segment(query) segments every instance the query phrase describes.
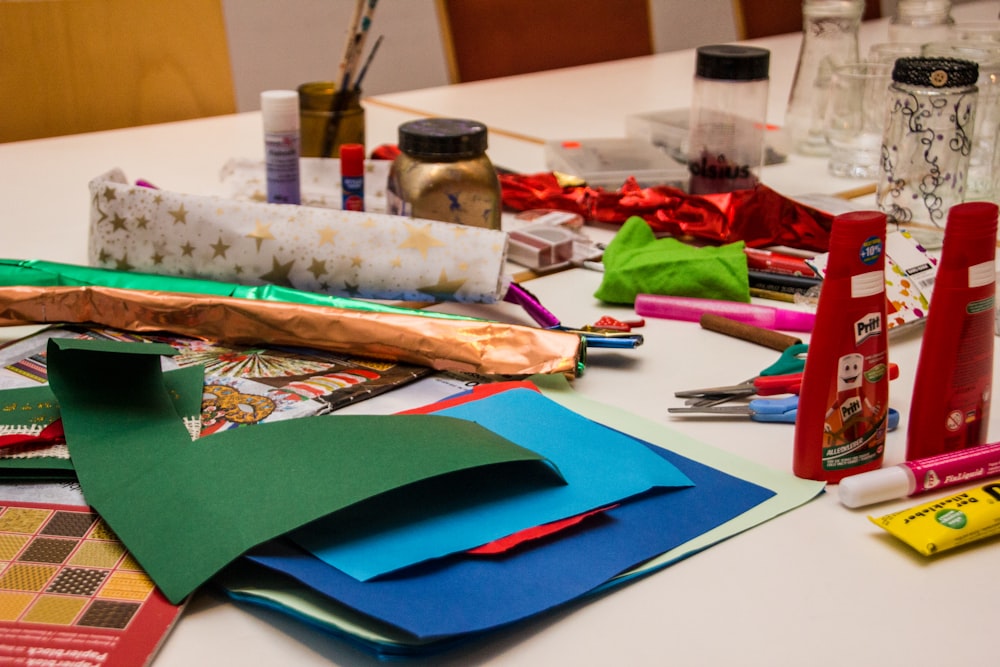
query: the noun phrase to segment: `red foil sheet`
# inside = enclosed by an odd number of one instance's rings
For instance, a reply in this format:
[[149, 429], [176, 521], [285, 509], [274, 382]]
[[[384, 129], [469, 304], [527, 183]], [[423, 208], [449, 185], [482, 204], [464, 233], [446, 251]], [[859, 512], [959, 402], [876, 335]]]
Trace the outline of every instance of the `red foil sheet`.
[[828, 247], [832, 214], [798, 203], [761, 184], [752, 189], [709, 195], [692, 195], [668, 186], [641, 187], [632, 177], [616, 192], [584, 186], [563, 186], [553, 173], [530, 174], [500, 174], [504, 205], [512, 210], [555, 209], [576, 213], [591, 221], [620, 225], [631, 216], [642, 216], [656, 233], [692, 237], [718, 243], [729, 243], [742, 240], [750, 247], [781, 245], [825, 253]]

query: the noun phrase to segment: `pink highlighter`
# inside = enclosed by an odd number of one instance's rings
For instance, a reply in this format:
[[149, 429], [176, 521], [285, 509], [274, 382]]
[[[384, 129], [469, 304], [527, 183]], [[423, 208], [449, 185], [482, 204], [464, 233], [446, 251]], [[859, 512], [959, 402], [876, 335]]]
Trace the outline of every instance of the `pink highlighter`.
[[724, 316], [733, 320], [763, 328], [781, 330], [804, 332], [811, 332], [815, 321], [815, 313], [738, 302], [699, 298], [648, 294], [638, 294], [635, 301], [636, 314], [657, 318], [699, 322], [702, 314], [711, 313]]

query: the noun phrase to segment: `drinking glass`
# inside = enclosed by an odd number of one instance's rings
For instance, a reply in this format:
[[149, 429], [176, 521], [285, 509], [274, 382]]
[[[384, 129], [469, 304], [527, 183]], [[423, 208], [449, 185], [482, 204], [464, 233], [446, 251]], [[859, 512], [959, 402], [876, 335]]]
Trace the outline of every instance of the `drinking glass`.
[[875, 179], [878, 173], [881, 144], [885, 126], [888, 88], [891, 81], [892, 66], [886, 63], [872, 62], [852, 62], [835, 67], [831, 75], [828, 102], [824, 119], [824, 128], [826, 139], [830, 147], [829, 172], [835, 176], [870, 179]]
[[914, 42], [882, 42], [873, 44], [870, 46], [866, 60], [876, 62], [886, 63], [890, 65], [894, 64], [895, 60], [902, 57], [913, 57], [921, 55], [921, 44]]

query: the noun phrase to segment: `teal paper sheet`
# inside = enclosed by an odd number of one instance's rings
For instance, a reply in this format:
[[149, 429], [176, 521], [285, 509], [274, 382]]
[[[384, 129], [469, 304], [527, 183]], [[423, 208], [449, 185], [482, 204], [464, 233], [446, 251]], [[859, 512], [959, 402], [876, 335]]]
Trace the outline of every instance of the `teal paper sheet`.
[[393, 516], [389, 521], [366, 523], [364, 532], [356, 529], [358, 523], [333, 514], [294, 532], [290, 537], [325, 562], [362, 581], [428, 560], [473, 548], [521, 530], [573, 516], [656, 489], [688, 487], [693, 483], [676, 467], [631, 438], [578, 415], [530, 389], [513, 389], [434, 413], [474, 422], [547, 458], [557, 466], [568, 484], [514, 496], [505, 494], [487, 503], [441, 514], [420, 522], [404, 522]]

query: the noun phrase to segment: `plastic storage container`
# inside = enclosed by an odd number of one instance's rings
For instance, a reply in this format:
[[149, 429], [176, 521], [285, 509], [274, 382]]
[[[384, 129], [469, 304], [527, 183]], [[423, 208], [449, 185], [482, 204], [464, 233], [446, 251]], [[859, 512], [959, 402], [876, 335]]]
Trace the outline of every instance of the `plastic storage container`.
[[616, 190], [631, 176], [643, 187], [666, 185], [679, 188], [686, 187], [688, 172], [684, 165], [653, 145], [640, 139], [618, 138], [599, 138], [593, 139], [550, 141], [544, 145], [546, 166], [551, 170], [578, 177], [593, 187]]
[[711, 194], [752, 188], [758, 183], [760, 168], [764, 160], [770, 52], [761, 48], [737, 45], [710, 45], [697, 48], [687, 156], [687, 165], [690, 176], [688, 191], [694, 194]]

